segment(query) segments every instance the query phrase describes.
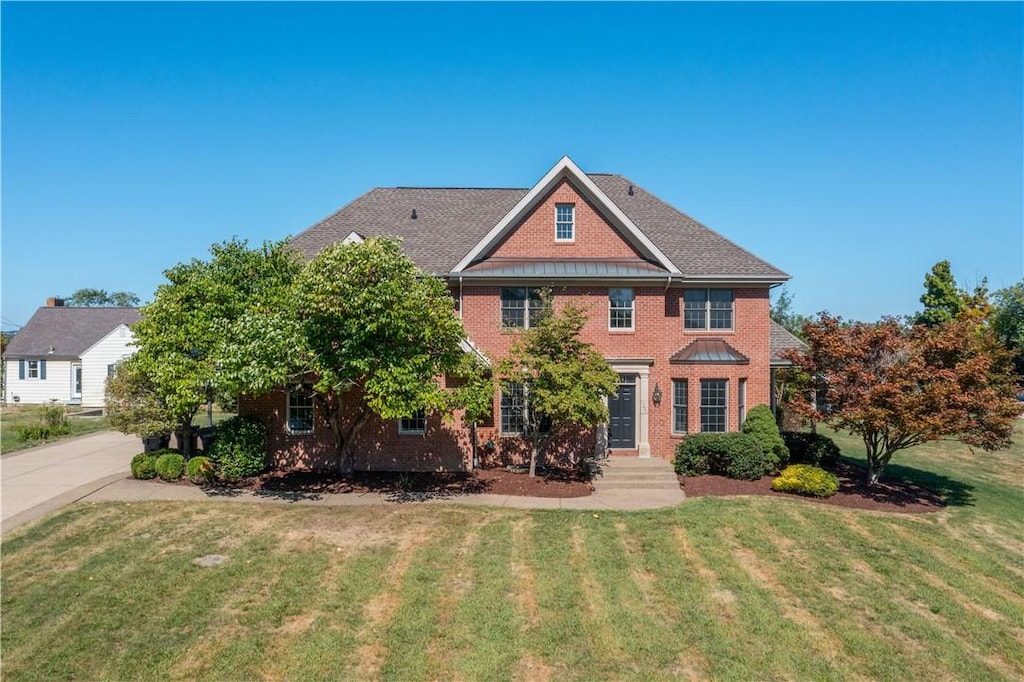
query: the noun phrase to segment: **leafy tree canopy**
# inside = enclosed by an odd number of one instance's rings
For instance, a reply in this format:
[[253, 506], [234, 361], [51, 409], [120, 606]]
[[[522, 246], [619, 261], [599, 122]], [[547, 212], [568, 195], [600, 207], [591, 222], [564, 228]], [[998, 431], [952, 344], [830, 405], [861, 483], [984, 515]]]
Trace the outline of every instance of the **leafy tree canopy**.
[[925, 291], [919, 300], [926, 307], [912, 319], [914, 324], [921, 324], [932, 326], [952, 321], [963, 313], [969, 313], [978, 323], [983, 322], [990, 312], [987, 284], [985, 279], [971, 292], [960, 288], [952, 275], [950, 261], [942, 260], [934, 265], [931, 271], [925, 275], [924, 285]]
[[85, 307], [134, 307], [139, 305], [140, 301], [139, 297], [132, 292], [124, 291], [108, 292], [104, 289], [88, 288], [83, 288], [78, 290], [65, 300], [68, 306]]
[[994, 331], [1002, 344], [1013, 354], [1016, 371], [1019, 377], [1024, 376], [1024, 280], [1011, 286], [1000, 290], [993, 295], [994, 303], [991, 324]]
[[799, 338], [804, 339], [803, 326], [813, 318], [794, 311], [794, 297], [784, 284], [779, 290], [775, 301], [771, 306], [770, 316], [773, 320]]
[[[805, 416], [860, 435], [866, 446], [869, 484], [874, 484], [896, 451], [949, 436], [989, 451], [1007, 446], [1020, 409], [1014, 397], [1014, 378], [1009, 356], [988, 327], [980, 325], [967, 313], [949, 322], [908, 328], [891, 318], [878, 323], [843, 324], [841, 320], [824, 313], [816, 321], [806, 326], [808, 350], [788, 353], [806, 383], [790, 403], [792, 407]], [[819, 401], [810, 400], [811, 388], [818, 392]]]
[[615, 395], [619, 377], [596, 349], [581, 340], [580, 334], [587, 320], [586, 310], [568, 303], [558, 312], [543, 316], [537, 325], [523, 332], [510, 349], [508, 356], [499, 364], [496, 372], [505, 391], [513, 385], [523, 386], [523, 409], [524, 437], [531, 442], [530, 476], [534, 476], [539, 455], [563, 427], [576, 426], [593, 427], [608, 420], [608, 412], [605, 397]]

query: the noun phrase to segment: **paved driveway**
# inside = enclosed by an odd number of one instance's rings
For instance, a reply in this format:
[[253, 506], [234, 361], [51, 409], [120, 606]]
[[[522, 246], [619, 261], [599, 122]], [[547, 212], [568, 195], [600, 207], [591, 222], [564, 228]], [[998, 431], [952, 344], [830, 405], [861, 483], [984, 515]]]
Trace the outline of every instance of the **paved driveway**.
[[36, 519], [85, 496], [116, 479], [128, 476], [131, 458], [142, 449], [140, 438], [114, 432], [104, 432], [4, 455], [0, 461], [0, 508], [2, 512], [0, 527], [4, 533], [24, 523]]

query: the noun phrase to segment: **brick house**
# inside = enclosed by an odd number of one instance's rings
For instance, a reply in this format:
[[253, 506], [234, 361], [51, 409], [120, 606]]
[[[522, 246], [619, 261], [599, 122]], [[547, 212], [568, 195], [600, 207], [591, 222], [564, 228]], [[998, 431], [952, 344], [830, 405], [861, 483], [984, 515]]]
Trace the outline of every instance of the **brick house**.
[[[529, 326], [539, 303], [537, 288], [550, 287], [556, 304], [570, 299], [592, 311], [583, 333], [621, 376], [619, 395], [609, 400], [610, 423], [573, 442], [576, 453], [609, 450], [615, 454], [670, 458], [678, 441], [688, 432], [737, 430], [751, 406], [771, 403], [773, 368], [786, 364], [779, 353], [800, 342], [769, 319], [769, 289], [790, 276], [665, 203], [622, 175], [586, 174], [566, 156], [530, 189], [376, 188], [297, 236], [292, 244], [308, 258], [334, 242], [380, 236], [400, 236], [405, 251], [421, 269], [447, 280], [469, 339], [467, 346], [493, 362], [503, 357], [519, 331]], [[463, 470], [474, 464], [520, 457], [525, 447], [517, 433], [515, 397], [497, 391], [491, 421], [477, 425], [477, 449], [471, 446], [470, 429], [459, 420], [421, 413], [400, 421], [367, 424], [354, 443], [357, 470]], [[311, 398], [285, 389], [240, 400], [240, 412], [258, 415], [267, 423], [273, 463], [281, 467], [333, 468], [337, 465], [330, 429], [316, 414]]]

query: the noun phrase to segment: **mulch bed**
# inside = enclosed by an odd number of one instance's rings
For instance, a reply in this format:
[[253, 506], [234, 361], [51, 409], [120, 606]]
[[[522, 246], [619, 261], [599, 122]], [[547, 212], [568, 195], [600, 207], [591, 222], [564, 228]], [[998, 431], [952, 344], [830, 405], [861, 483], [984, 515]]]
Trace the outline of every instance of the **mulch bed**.
[[864, 470], [845, 461], [841, 461], [831, 469], [840, 481], [839, 491], [832, 497], [823, 499], [778, 492], [771, 490], [771, 484], [774, 477], [768, 476], [755, 481], [746, 481], [717, 476], [678, 477], [687, 497], [747, 495], [768, 495], [802, 499], [828, 505], [859, 509], [904, 513], [921, 513], [938, 511], [944, 507], [945, 503], [941, 496], [934, 492], [911, 482], [885, 478], [870, 489], [864, 483]]
[[236, 490], [293, 494], [303, 496], [326, 494], [353, 494], [380, 493], [393, 500], [409, 501], [479, 494], [488, 494], [556, 498], [570, 498], [591, 495], [592, 485], [581, 472], [566, 470], [538, 470], [537, 476], [531, 478], [525, 473], [514, 473], [505, 469], [495, 468], [470, 472], [432, 473], [357, 472], [348, 476], [327, 472], [294, 471], [290, 472], [274, 472], [233, 482], [207, 487], [215, 494], [219, 490], [226, 494]]

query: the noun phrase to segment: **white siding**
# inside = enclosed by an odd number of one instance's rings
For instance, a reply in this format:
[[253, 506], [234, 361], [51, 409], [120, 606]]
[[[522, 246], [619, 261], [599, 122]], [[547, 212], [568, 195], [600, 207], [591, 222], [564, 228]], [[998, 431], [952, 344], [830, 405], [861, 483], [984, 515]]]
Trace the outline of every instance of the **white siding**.
[[134, 353], [135, 347], [130, 345], [133, 341], [133, 334], [126, 325], [120, 325], [82, 354], [82, 405], [88, 407], [103, 407], [105, 400], [105, 385], [108, 365], [115, 364]]
[[15, 395], [19, 397], [19, 404], [43, 404], [55, 399], [62, 403], [69, 401], [72, 393], [71, 378], [71, 361], [63, 360], [46, 360], [46, 379], [19, 379], [19, 359], [7, 359], [6, 364], [6, 398], [9, 403], [13, 403]]

